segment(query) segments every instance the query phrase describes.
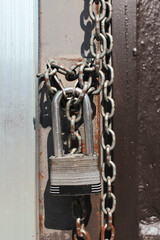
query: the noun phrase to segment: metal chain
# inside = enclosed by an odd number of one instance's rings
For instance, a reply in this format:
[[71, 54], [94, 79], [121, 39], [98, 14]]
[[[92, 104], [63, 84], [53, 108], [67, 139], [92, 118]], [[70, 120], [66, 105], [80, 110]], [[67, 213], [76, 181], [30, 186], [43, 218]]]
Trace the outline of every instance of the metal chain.
[[74, 197], [72, 203], [72, 213], [73, 217], [76, 221], [76, 233], [74, 235], [74, 240], [78, 240], [77, 237], [80, 237], [86, 240], [91, 240], [91, 238], [88, 232], [86, 231], [84, 221], [87, 215], [86, 204], [84, 198], [85, 197]]
[[[114, 78], [114, 71], [112, 65], [112, 60], [111, 56], [113, 45], [113, 40], [111, 30], [112, 6], [111, 0], [89, 0], [89, 15], [95, 26], [94, 31], [90, 39], [90, 52], [93, 58], [78, 62], [69, 68], [62, 66], [55, 59], [48, 60], [44, 69], [41, 74], [36, 75], [40, 78], [43, 78], [45, 82], [49, 97], [52, 99], [58, 90], [62, 90], [64, 97], [66, 100], [66, 116], [70, 123], [70, 141], [77, 139], [78, 141], [78, 148], [73, 148], [70, 153], [81, 152], [82, 140], [80, 134], [76, 129], [76, 123], [81, 120], [82, 114], [82, 102], [85, 94], [96, 95], [101, 94], [102, 101], [101, 108], [101, 113], [103, 120], [104, 129], [101, 135], [101, 144], [105, 160], [102, 160], [101, 168], [103, 183], [103, 189], [108, 191], [102, 193], [102, 215], [104, 216], [103, 225], [101, 231], [101, 240], [104, 240], [106, 236], [108, 240], [114, 240], [115, 232], [112, 222], [112, 216], [116, 207], [116, 198], [112, 191], [112, 186], [116, 177], [116, 167], [112, 159], [112, 152], [115, 146], [115, 134], [112, 128], [112, 120], [115, 110], [115, 104], [112, 95], [112, 89]], [[77, 229], [73, 239], [77, 240], [77, 236], [90, 240], [90, 236], [86, 230], [82, 218], [78, 216], [76, 219], [76, 223]], [[73, 92], [71, 96], [67, 96], [63, 82], [58, 77], [57, 73], [64, 75], [67, 81], [75, 81], [73, 88]], [[80, 87], [83, 91], [77, 96], [75, 95], [75, 87]], [[78, 105], [79, 107], [78, 113], [75, 112], [71, 115], [71, 107], [77, 109]]]
[[78, 143], [78, 148], [73, 148], [70, 152], [70, 154], [73, 154], [77, 152], [77, 153], [81, 153], [82, 147], [82, 140], [81, 136], [79, 132], [75, 130], [76, 126], [76, 123], [80, 121], [82, 116], [82, 106], [80, 105], [79, 113], [78, 114], [74, 113], [71, 117], [70, 114], [70, 109], [72, 105], [73, 107], [74, 102], [78, 100], [78, 98], [74, 97], [73, 99], [73, 97], [67, 101], [66, 106], [66, 116], [68, 120], [69, 122], [70, 120], [70, 128], [69, 143], [69, 147], [71, 150], [71, 141], [77, 139]]
[[[112, 89], [114, 78], [114, 71], [112, 65], [111, 53], [113, 46], [113, 39], [111, 33], [112, 4], [110, 0], [106, 1], [107, 11], [107, 16], [102, 20], [101, 25], [102, 32], [105, 36], [107, 40], [107, 57], [102, 60], [103, 69], [106, 74], [107, 78], [104, 83], [103, 94], [103, 98], [102, 102], [101, 113], [103, 120], [104, 129], [101, 136], [101, 144], [103, 151], [104, 160], [102, 160], [101, 171], [102, 171], [103, 187], [104, 190], [102, 194], [102, 203], [101, 207], [104, 218], [103, 226], [101, 232], [101, 240], [107, 239], [114, 240], [115, 238], [115, 230], [113, 224], [112, 217], [116, 207], [116, 198], [112, 191], [112, 186], [115, 180], [116, 176], [116, 168], [115, 164], [112, 160], [112, 153], [111, 153], [115, 146], [116, 141], [114, 132], [112, 128], [112, 118], [114, 114], [115, 110], [115, 104], [112, 95]], [[106, 31], [107, 28], [107, 33]], [[106, 188], [106, 193], [105, 191]]]
[[78, 240], [77, 237], [77, 236], [82, 238], [86, 240], [91, 240], [91, 238], [88, 232], [86, 231], [85, 226], [83, 222], [80, 218], [77, 218], [76, 221], [76, 234], [74, 234], [74, 240]]

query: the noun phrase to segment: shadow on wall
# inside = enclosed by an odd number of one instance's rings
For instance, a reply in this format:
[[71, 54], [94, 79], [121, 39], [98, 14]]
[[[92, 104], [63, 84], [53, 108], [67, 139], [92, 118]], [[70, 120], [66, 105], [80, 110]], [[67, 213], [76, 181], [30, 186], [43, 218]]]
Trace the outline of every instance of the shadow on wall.
[[81, 46], [81, 55], [83, 58], [87, 58], [87, 57], [91, 58], [90, 47], [90, 40], [92, 32], [93, 28], [94, 30], [94, 25], [93, 20], [92, 22], [89, 16], [89, 0], [84, 0], [84, 8], [80, 16], [80, 25], [82, 29], [84, 32], [84, 40]]

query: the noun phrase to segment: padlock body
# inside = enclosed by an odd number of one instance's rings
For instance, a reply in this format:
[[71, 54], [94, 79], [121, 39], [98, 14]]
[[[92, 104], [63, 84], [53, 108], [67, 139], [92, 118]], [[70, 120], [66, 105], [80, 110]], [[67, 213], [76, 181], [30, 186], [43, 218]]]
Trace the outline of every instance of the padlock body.
[[95, 155], [72, 154], [68, 154], [61, 157], [53, 157], [55, 156], [50, 157], [50, 193], [56, 196], [64, 195], [68, 196], [68, 195], [72, 196], [73, 195], [83, 195], [96, 194], [100, 192], [101, 192], [100, 175], [100, 173], [98, 167], [98, 157]]

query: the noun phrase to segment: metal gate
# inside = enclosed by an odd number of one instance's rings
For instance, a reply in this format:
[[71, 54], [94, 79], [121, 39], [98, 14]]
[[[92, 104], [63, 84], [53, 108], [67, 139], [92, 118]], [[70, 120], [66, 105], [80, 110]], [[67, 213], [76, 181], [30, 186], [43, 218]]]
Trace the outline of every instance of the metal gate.
[[[72, 239], [72, 231], [62, 227], [67, 223], [74, 224], [69, 214], [70, 200], [59, 199], [55, 202], [49, 195], [48, 170], [48, 159], [52, 154], [51, 116], [48, 115], [50, 105], [46, 102], [42, 82], [39, 86], [39, 128], [36, 119], [37, 106], [36, 102], [38, 91], [35, 79], [36, 73], [40, 72], [48, 59], [54, 56], [64, 65], [68, 66], [88, 56], [89, 40], [93, 27], [88, 16], [88, 8], [89, 0], [79, 1], [74, 0], [58, 1], [40, 0], [38, 10], [38, 1], [25, 0], [21, 1], [2, 0], [0, 4], [1, 15], [0, 26], [1, 39], [0, 40], [1, 64], [0, 79], [0, 106], [1, 116], [0, 120], [1, 138], [0, 144], [1, 158], [0, 162], [1, 212], [0, 237], [7, 239], [46, 239]], [[160, 22], [160, 2], [147, 0], [114, 0], [113, 5], [113, 12], [112, 25], [114, 42], [113, 61], [115, 73], [114, 90], [114, 97], [116, 104], [116, 109], [113, 126], [117, 136], [117, 142], [114, 154], [114, 159], [117, 166], [117, 179], [113, 189], [117, 199], [117, 206], [114, 221], [116, 232], [116, 239], [147, 240], [156, 240], [160, 238], [160, 210], [159, 203], [160, 191], [159, 187], [160, 147], [159, 133], [160, 129], [160, 103], [159, 99], [160, 84], [159, 80], [160, 38], [159, 32]], [[101, 225], [100, 206], [100, 198], [94, 195], [91, 200], [87, 199], [88, 207], [90, 211], [87, 228], [93, 240], [98, 240]], [[99, 98], [94, 103], [97, 109], [97, 114], [94, 119], [95, 150], [99, 154], [100, 120]], [[39, 150], [36, 158], [36, 146], [35, 142], [39, 142]], [[38, 59], [38, 34], [39, 36], [39, 60]], [[38, 31], [38, 13], [39, 15], [39, 34]], [[37, 196], [37, 188], [39, 193], [39, 200]], [[39, 61], [39, 72], [37, 66]], [[37, 140], [36, 131], [39, 136]], [[39, 175], [39, 182], [36, 180]]]

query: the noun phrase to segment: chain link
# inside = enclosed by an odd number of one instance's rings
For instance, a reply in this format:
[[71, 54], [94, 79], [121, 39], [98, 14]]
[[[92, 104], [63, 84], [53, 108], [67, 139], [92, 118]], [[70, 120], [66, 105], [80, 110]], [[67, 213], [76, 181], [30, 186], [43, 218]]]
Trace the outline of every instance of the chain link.
[[76, 234], [74, 234], [74, 240], [78, 240], [77, 237], [77, 236], [82, 238], [86, 240], [91, 240], [91, 238], [88, 232], [86, 231], [84, 223], [82, 222], [80, 218], [77, 218], [76, 221]]
[[86, 240], [91, 240], [91, 238], [89, 234], [86, 230], [85, 228], [84, 221], [87, 215], [87, 212], [86, 205], [85, 201], [83, 197], [74, 197], [72, 203], [72, 214], [74, 219], [76, 219], [76, 233], [74, 235], [74, 240], [78, 240], [77, 237], [80, 237], [85, 239]]
[[106, 224], [102, 227], [101, 234], [101, 240], [104, 240], [105, 238], [105, 232], [108, 231], [106, 232], [111, 232], [111, 235], [110, 240], [114, 240], [115, 238], [115, 229], [113, 225], [112, 226], [110, 230], [110, 226], [109, 228], [107, 224]]
[[[74, 103], [75, 102], [79, 99], [75, 97], [73, 97], [67, 101], [66, 106], [66, 116], [68, 120], [70, 123], [70, 129], [69, 142], [70, 154], [73, 154], [77, 152], [77, 153], [81, 153], [82, 147], [82, 140], [81, 136], [79, 132], [75, 130], [76, 126], [76, 123], [80, 121], [82, 117], [82, 107], [83, 106], [79, 105], [80, 106], [79, 111], [76, 115], [74, 113], [71, 117], [70, 114], [71, 105], [72, 107]], [[71, 147], [72, 143], [71, 145], [72, 140], [76, 140], [77, 138], [78, 144], [78, 148], [75, 148], [71, 149]]]
[[[69, 68], [62, 66], [54, 59], [48, 60], [44, 69], [43, 72], [37, 75], [40, 78], [44, 78], [47, 90], [51, 100], [54, 96], [54, 95], [58, 90], [62, 90], [66, 103], [66, 116], [70, 124], [70, 133], [69, 140], [71, 148], [71, 142], [77, 139], [79, 147], [71, 149], [69, 153], [73, 154], [77, 152], [81, 152], [82, 146], [82, 141], [81, 136], [76, 127], [77, 122], [81, 120], [82, 114], [82, 102], [85, 94], [96, 95], [101, 94], [102, 100], [101, 113], [103, 120], [103, 125], [104, 129], [101, 135], [101, 145], [102, 147], [104, 160], [101, 161], [101, 173], [104, 185], [103, 189], [107, 189], [107, 191], [102, 193], [102, 203], [101, 207], [104, 218], [103, 225], [101, 231], [101, 240], [105, 239], [107, 234], [107, 240], [114, 240], [115, 236], [115, 230], [112, 224], [112, 214], [114, 213], [116, 206], [116, 198], [112, 191], [112, 186], [116, 177], [116, 168], [115, 164], [112, 160], [112, 152], [115, 146], [116, 141], [115, 134], [112, 128], [112, 117], [114, 116], [115, 108], [115, 104], [112, 95], [112, 87], [114, 79], [114, 71], [112, 65], [111, 55], [113, 47], [113, 39], [111, 31], [112, 5], [111, 0], [89, 0], [89, 15], [95, 26], [93, 33], [90, 39], [90, 51], [92, 58], [78, 62]], [[83, 216], [76, 216], [75, 211], [74, 211], [73, 215], [76, 220], [76, 233], [74, 236], [74, 240], [78, 237], [82, 237], [89, 240], [91, 239], [88, 232], [85, 230], [85, 226], [83, 222], [84, 218]], [[58, 73], [64, 75], [67, 81], [75, 81], [73, 88], [73, 92], [71, 96], [67, 96], [63, 82], [59, 78]], [[75, 95], [75, 87], [80, 87], [83, 91], [77, 96]], [[71, 113], [71, 108], [79, 109], [77, 114], [77, 110]]]

